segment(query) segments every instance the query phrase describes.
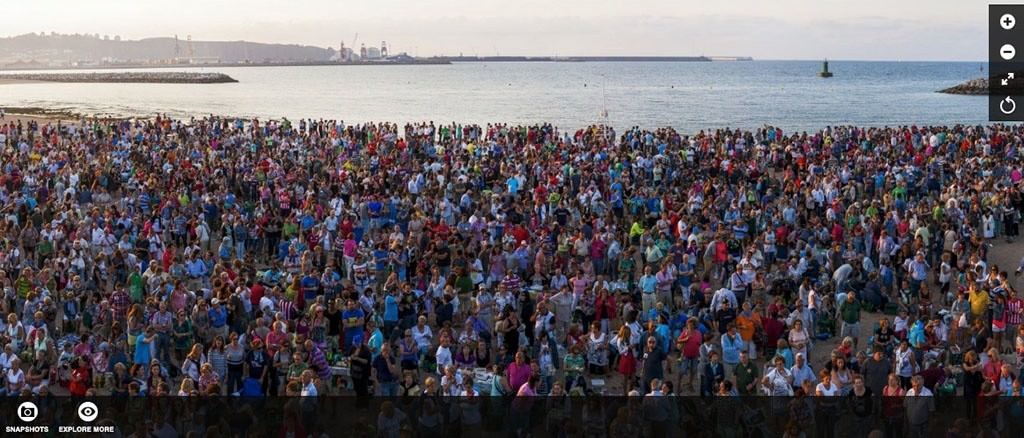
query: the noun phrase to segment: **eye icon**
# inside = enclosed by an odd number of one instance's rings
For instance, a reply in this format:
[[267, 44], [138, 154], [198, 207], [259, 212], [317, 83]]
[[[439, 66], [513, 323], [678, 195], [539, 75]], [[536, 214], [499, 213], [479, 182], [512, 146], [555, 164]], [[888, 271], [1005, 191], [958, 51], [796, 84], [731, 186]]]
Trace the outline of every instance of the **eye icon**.
[[98, 408], [96, 404], [92, 402], [85, 402], [80, 404], [78, 408], [78, 415], [80, 419], [86, 422], [91, 422], [95, 420], [98, 416]]

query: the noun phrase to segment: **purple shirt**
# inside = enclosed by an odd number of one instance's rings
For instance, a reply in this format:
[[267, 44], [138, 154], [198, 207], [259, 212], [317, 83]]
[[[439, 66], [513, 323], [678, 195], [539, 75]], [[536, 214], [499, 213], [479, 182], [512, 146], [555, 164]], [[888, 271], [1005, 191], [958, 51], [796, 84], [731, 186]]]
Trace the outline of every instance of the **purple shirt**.
[[524, 363], [521, 365], [514, 362], [507, 367], [507, 373], [510, 386], [513, 390], [518, 392], [521, 387], [527, 382], [531, 374], [531, 368], [529, 364]]

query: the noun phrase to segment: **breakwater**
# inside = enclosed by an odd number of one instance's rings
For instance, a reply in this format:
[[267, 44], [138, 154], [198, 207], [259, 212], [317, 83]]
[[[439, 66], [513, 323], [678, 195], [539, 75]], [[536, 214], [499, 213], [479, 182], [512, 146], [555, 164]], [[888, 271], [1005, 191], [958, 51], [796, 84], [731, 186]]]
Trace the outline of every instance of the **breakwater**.
[[[1013, 79], [1008, 78], [1007, 75], [989, 78], [979, 78], [967, 81], [952, 87], [940, 90], [940, 93], [964, 95], [987, 95], [995, 93], [1001, 95], [1017, 95], [1024, 94], [1024, 82], [1022, 74], [1016, 72]], [[990, 88], [991, 81], [999, 82], [994, 93]]]
[[157, 83], [180, 84], [199, 84], [232, 83], [239, 81], [223, 73], [168, 72], [104, 72], [102, 73], [30, 73], [0, 74], [0, 83], [4, 80], [19, 81], [33, 81], [75, 83]]
[[939, 93], [969, 95], [989, 95], [989, 82], [987, 78], [979, 78], [964, 82], [955, 86], [940, 90]]

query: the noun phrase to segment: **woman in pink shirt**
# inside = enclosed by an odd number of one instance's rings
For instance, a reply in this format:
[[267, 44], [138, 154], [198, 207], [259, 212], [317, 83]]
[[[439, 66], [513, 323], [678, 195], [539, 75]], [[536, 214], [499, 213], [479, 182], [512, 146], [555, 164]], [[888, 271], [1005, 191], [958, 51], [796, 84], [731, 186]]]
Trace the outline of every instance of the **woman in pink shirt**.
[[170, 304], [172, 312], [176, 313], [185, 310], [188, 303], [188, 295], [180, 282], [176, 282], [175, 287], [171, 295]]
[[280, 321], [275, 321], [272, 325], [272, 330], [265, 336], [265, 342], [270, 350], [275, 350], [290, 337], [286, 332], [286, 327], [284, 322]]
[[520, 387], [517, 393], [517, 396], [536, 396], [537, 394], [535, 388], [538, 381], [538, 376], [531, 374], [528, 378], [527, 382]]
[[506, 371], [509, 384], [513, 391], [518, 392], [529, 380], [531, 373], [531, 369], [530, 365], [526, 363], [524, 353], [518, 351], [515, 355], [514, 362], [509, 365]]
[[583, 273], [584, 272], [580, 272], [570, 280], [574, 294], [581, 295], [589, 284], [589, 281]]

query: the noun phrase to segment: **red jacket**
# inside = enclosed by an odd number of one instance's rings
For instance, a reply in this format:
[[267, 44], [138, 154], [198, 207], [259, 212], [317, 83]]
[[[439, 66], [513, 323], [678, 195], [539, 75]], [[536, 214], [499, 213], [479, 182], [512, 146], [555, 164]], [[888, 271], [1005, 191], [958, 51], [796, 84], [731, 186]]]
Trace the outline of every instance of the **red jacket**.
[[613, 295], [607, 295], [604, 299], [599, 295], [595, 300], [595, 319], [598, 320], [607, 319], [611, 320], [617, 318], [617, 310], [615, 298]]

